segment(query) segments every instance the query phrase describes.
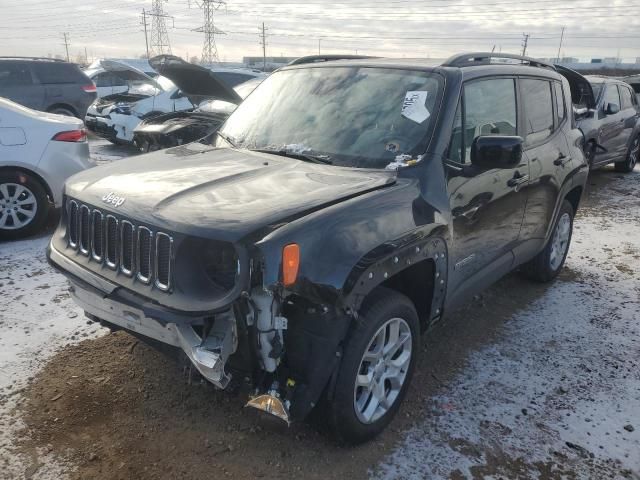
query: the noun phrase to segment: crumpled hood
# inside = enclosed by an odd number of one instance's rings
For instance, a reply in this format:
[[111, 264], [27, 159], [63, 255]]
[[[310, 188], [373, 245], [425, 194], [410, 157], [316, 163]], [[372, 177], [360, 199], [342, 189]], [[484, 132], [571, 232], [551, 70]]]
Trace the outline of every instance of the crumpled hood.
[[88, 170], [71, 178], [66, 184], [66, 194], [96, 207], [171, 231], [228, 241], [235, 241], [265, 227], [269, 228], [323, 207], [357, 195], [395, 183], [395, 172], [351, 169], [310, 163], [288, 158], [233, 149], [213, 149], [200, 144], [191, 144], [133, 158]]

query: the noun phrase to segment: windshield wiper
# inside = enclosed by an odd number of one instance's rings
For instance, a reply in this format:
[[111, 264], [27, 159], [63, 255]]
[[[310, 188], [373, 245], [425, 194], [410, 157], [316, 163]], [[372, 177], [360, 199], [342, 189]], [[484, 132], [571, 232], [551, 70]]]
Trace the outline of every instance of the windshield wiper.
[[317, 155], [302, 153], [297, 153], [284, 150], [268, 149], [249, 149], [251, 151], [270, 154], [287, 157], [310, 162], [323, 164], [332, 165], [333, 163], [328, 155]]
[[217, 135], [228, 143], [234, 148], [238, 148], [237, 144], [227, 135], [222, 133], [219, 131], [217, 131], [216, 134]]

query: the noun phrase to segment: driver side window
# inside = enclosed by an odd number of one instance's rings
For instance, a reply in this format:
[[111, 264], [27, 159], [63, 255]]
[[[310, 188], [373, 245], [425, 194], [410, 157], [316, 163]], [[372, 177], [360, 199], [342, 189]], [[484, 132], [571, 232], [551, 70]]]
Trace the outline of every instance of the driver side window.
[[475, 138], [480, 136], [499, 135], [513, 136], [517, 134], [517, 113], [515, 80], [511, 78], [494, 78], [470, 82], [464, 86], [463, 101], [459, 104], [449, 150], [449, 159], [459, 163], [470, 163], [471, 147]]

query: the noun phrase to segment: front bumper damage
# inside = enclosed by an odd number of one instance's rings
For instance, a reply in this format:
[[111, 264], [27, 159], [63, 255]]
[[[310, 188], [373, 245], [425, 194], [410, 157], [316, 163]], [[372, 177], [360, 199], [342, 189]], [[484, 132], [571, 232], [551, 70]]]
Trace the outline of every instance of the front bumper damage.
[[224, 368], [229, 356], [237, 350], [236, 322], [231, 311], [216, 315], [212, 328], [208, 330], [205, 338], [201, 338], [201, 328], [195, 329], [193, 324], [186, 323], [166, 323], [147, 316], [143, 310], [107, 298], [72, 283], [71, 295], [75, 302], [91, 317], [102, 320], [140, 335], [181, 349], [204, 378], [219, 388], [225, 389], [231, 379]]
[[67, 277], [71, 285], [70, 292], [74, 300], [85, 312], [88, 318], [111, 327], [128, 331], [141, 339], [170, 346], [182, 352], [203, 378], [218, 388], [225, 389], [233, 381], [250, 387], [252, 392], [246, 405], [276, 416], [289, 424], [293, 421], [303, 420], [315, 406], [323, 392], [331, 390], [331, 381], [342, 356], [342, 344], [352, 318], [326, 304], [296, 296], [283, 297], [280, 292], [268, 292], [261, 288], [245, 291], [209, 312], [183, 312], [166, 307], [127, 289], [77, 264], [50, 245], [47, 252], [49, 263]]

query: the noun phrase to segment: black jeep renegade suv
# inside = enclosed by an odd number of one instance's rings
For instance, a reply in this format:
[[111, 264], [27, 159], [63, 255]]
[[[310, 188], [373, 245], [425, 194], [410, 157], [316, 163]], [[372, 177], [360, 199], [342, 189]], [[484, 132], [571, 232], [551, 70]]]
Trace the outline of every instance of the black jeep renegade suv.
[[290, 421], [305, 418], [314, 407], [322, 409], [327, 423], [340, 438], [352, 442], [367, 440], [387, 426], [405, 395], [420, 349], [420, 335], [463, 300], [518, 267], [535, 281], [549, 281], [558, 274], [568, 252], [574, 217], [589, 172], [581, 148], [583, 139], [573, 120], [569, 84], [552, 66], [528, 58], [488, 54], [456, 55], [437, 68], [404, 59], [349, 59], [324, 62], [301, 62], [275, 72], [225, 122], [212, 144], [195, 143], [80, 172], [67, 183], [62, 218], [48, 250], [50, 262], [70, 278], [74, 298], [91, 319], [176, 347], [210, 383], [225, 389], [231, 381], [249, 383], [253, 393], [248, 404]]

